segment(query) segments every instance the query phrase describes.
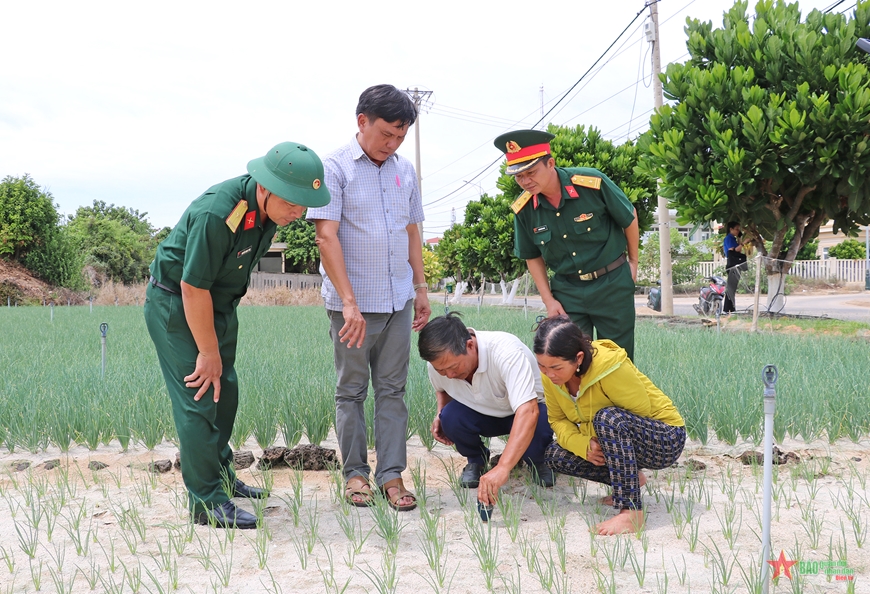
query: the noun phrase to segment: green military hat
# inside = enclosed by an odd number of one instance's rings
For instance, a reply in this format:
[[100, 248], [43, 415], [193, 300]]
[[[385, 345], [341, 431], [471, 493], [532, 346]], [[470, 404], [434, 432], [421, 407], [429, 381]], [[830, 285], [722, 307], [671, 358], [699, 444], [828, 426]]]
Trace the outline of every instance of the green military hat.
[[536, 130], [518, 130], [499, 135], [494, 142], [495, 146], [507, 156], [507, 163], [506, 174], [515, 175], [531, 168], [542, 159], [551, 155], [551, 151], [549, 143], [555, 136], [548, 132]]
[[263, 157], [251, 160], [247, 166], [247, 170], [254, 180], [275, 196], [297, 205], [308, 207], [321, 207], [330, 203], [330, 193], [323, 182], [324, 168], [318, 155], [303, 144], [292, 142], [284, 142], [275, 146]]

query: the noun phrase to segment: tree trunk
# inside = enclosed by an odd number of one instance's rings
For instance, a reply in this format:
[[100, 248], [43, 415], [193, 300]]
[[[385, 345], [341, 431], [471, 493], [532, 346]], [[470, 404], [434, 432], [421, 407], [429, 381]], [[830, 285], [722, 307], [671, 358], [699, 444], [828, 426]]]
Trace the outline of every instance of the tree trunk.
[[780, 272], [768, 272], [767, 311], [771, 313], [781, 313], [785, 305], [785, 296], [784, 296], [787, 274]]
[[510, 293], [507, 292], [507, 286], [504, 280], [500, 280], [500, 285], [502, 293], [502, 305], [513, 305], [518, 288], [521, 277], [514, 279], [511, 283]]
[[453, 296], [450, 300], [450, 303], [457, 304], [461, 302], [461, 296], [468, 284], [464, 281], [457, 281], [455, 287]]

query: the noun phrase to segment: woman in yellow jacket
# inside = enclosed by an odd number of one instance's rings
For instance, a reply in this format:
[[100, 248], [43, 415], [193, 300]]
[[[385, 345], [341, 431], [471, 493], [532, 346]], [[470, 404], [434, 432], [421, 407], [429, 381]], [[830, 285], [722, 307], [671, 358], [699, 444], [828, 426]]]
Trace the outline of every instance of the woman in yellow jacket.
[[682, 453], [686, 437], [684, 422], [671, 400], [634, 366], [624, 350], [609, 340], [592, 341], [566, 315], [543, 320], [535, 334], [534, 350], [542, 376], [549, 420], [557, 439], [546, 450], [546, 462], [556, 472], [612, 485], [612, 497], [603, 499], [620, 512], [596, 527], [598, 534], [609, 535], [636, 531], [643, 527], [643, 512], [640, 487], [646, 482], [640, 468], [659, 469], [671, 466]]

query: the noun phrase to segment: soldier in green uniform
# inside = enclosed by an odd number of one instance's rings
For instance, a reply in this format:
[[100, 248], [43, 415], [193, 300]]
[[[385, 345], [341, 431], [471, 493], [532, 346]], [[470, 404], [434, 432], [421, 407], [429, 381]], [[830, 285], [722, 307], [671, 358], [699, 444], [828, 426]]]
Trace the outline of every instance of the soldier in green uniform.
[[[550, 317], [566, 314], [591, 337], [594, 326], [598, 339], [612, 339], [633, 358], [635, 318], [634, 292], [637, 270], [639, 237], [636, 211], [621, 189], [601, 172], [592, 168], [556, 168], [549, 143], [555, 135], [537, 130], [520, 130], [501, 135], [493, 142], [507, 157], [506, 173], [513, 175], [524, 191], [511, 207], [515, 214], [515, 255], [525, 260]], [[548, 279], [547, 267], [554, 272], [552, 279]]]
[[169, 393], [180, 446], [183, 478], [188, 491], [190, 509], [194, 523], [212, 523], [221, 527], [255, 528], [257, 519], [251, 514], [234, 506], [222, 484], [231, 485], [233, 497], [265, 498], [268, 492], [247, 486], [235, 477], [229, 442], [238, 405], [238, 379], [234, 368], [238, 326], [236, 308], [247, 289], [252, 269], [268, 250], [278, 226], [286, 225], [300, 217], [307, 207], [325, 206], [331, 198], [323, 180], [323, 166], [319, 157], [302, 144], [287, 142], [275, 146], [265, 156], [248, 162], [248, 174], [212, 186], [189, 206], [176, 226], [159, 247], [152, 263], [144, 310], [148, 331], [155, 345]]

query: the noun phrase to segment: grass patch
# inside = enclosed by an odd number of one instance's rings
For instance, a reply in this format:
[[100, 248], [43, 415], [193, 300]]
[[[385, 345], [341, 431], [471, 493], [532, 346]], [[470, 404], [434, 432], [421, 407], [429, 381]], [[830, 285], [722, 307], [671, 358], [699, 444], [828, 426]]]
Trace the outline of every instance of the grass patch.
[[[777, 364], [780, 374], [776, 427], [778, 440], [787, 435], [808, 440], [824, 436], [832, 441], [843, 436], [855, 440], [870, 433], [870, 410], [866, 404], [870, 391], [857, 362], [866, 360], [865, 341], [842, 339], [868, 328], [865, 323], [797, 319], [772, 320], [786, 327], [780, 331], [718, 333], [706, 327], [662, 325], [660, 320], [637, 320], [636, 365], [674, 400], [692, 437], [706, 442], [709, 430], [728, 443], [743, 438], [759, 440], [762, 411], [760, 371], [765, 364]], [[0, 308], [0, 408], [0, 446], [38, 451], [54, 445], [65, 451], [75, 442], [93, 449], [113, 439], [152, 446], [175, 437], [168, 398], [153, 346], [147, 334], [141, 307], [108, 306], [55, 308], [53, 322], [46, 308]], [[232, 443], [239, 444], [254, 436], [263, 448], [283, 434], [319, 442], [334, 424], [334, 366], [327, 318], [321, 306], [269, 307], [250, 306], [239, 309], [240, 331], [236, 368], [240, 381], [240, 405]], [[418, 435], [428, 447], [432, 443], [428, 433], [436, 407], [424, 362], [419, 358], [414, 334], [406, 395], [410, 415], [409, 436]], [[480, 330], [500, 330], [513, 333], [531, 347], [535, 314], [500, 307], [462, 308], [465, 324]], [[106, 379], [100, 380], [100, 322], [109, 323]], [[789, 325], [809, 329], [790, 333]], [[728, 328], [743, 320], [728, 320]]]

